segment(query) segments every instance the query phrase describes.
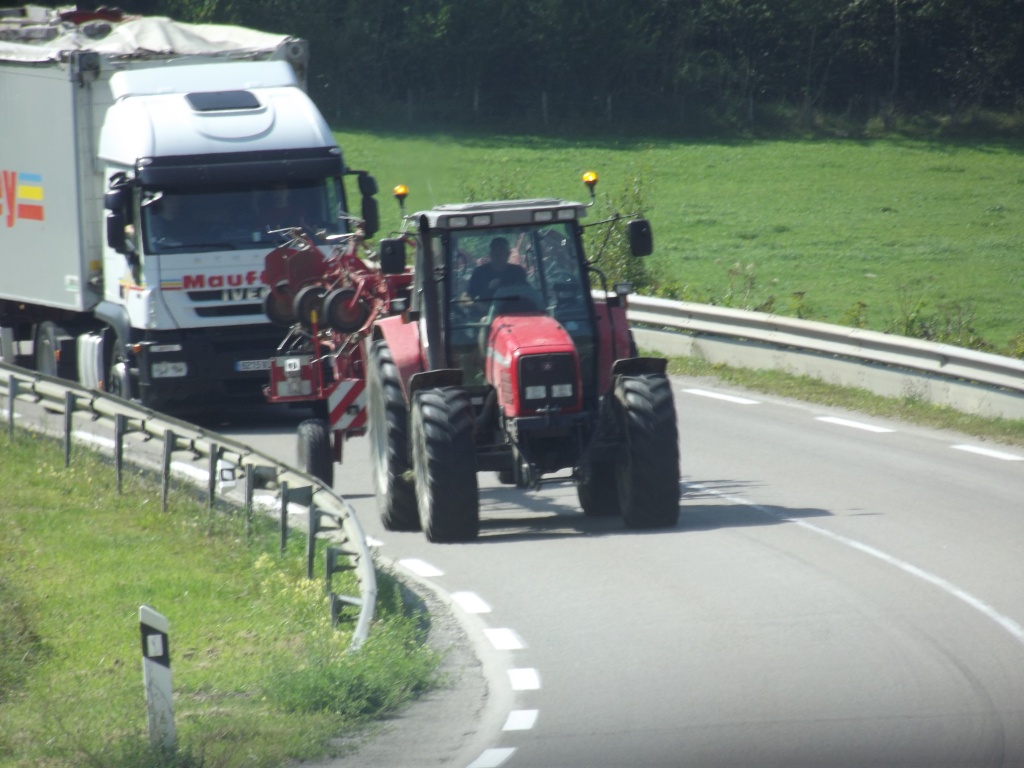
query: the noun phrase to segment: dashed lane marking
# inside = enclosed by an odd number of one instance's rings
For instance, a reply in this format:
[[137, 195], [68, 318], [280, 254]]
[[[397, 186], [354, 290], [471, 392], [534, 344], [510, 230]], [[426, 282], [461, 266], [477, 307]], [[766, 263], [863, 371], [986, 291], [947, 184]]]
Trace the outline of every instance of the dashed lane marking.
[[503, 729], [505, 731], [514, 731], [529, 730], [533, 728], [536, 722], [539, 711], [535, 709], [530, 710], [514, 710], [510, 712]]
[[533, 668], [515, 668], [507, 670], [511, 687], [513, 691], [538, 690], [541, 686], [539, 672]]
[[1007, 461], [1023, 461], [1024, 457], [1017, 455], [980, 447], [969, 445], [952, 445], [953, 449], [967, 452], [991, 458]]
[[466, 612], [472, 614], [489, 613], [493, 609], [483, 599], [473, 592], [454, 592], [451, 596], [454, 602]]
[[875, 433], [891, 433], [896, 430], [837, 417], [822, 416], [824, 417], [816, 417], [816, 420], [823, 422], [846, 427], [853, 428]]
[[420, 559], [414, 558], [398, 560], [398, 564], [405, 568], [416, 575], [425, 578], [433, 578], [443, 576], [444, 572], [432, 565]]
[[521, 650], [525, 648], [525, 645], [521, 638], [511, 629], [507, 628], [484, 628], [484, 633], [496, 650]]
[[684, 392], [693, 395], [715, 399], [742, 405], [755, 405], [760, 404], [760, 401], [700, 389], [685, 389]]
[[515, 748], [493, 748], [483, 752], [480, 757], [468, 766], [468, 768], [497, 768], [503, 764], [514, 752]]

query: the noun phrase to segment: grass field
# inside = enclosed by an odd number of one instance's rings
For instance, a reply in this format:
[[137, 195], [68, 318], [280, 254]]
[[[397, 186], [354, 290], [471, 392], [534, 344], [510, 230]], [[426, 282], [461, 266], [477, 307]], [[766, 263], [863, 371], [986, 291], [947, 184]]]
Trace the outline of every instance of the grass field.
[[[436, 652], [424, 646], [419, 617], [406, 614], [395, 580], [380, 574], [377, 622], [359, 653], [347, 653], [351, 624], [331, 627], [322, 578], [305, 580], [305, 536], [293, 536], [288, 552], [279, 555], [276, 523], [255, 519], [248, 535], [241, 515], [213, 514], [182, 489], [173, 493], [167, 514], [162, 512], [159, 484], [133, 476], [120, 496], [116, 491], [113, 467], [86, 451], [77, 449], [67, 470], [58, 443], [18, 431], [13, 442], [0, 435], [0, 646], [0, 767], [89, 766], [96, 768], [220, 768], [271, 766], [324, 755], [333, 737], [355, 735], [366, 722], [392, 712], [435, 682]], [[149, 750], [142, 675], [138, 610], [144, 603], [169, 617], [175, 720], [180, 748], [175, 760]], [[334, 589], [357, 595], [352, 574], [338, 574]], [[317, 573], [324, 573], [321, 550]]]
[[412, 136], [343, 132], [337, 134], [350, 165], [374, 172], [381, 187], [383, 228], [398, 228], [398, 209], [387, 193], [398, 182], [410, 186], [409, 212], [440, 203], [511, 195], [552, 196], [586, 200], [580, 174], [591, 169], [600, 173], [599, 197], [638, 197], [629, 191], [636, 184], [654, 229], [656, 252], [647, 262], [651, 283], [643, 293], [765, 311], [927, 338], [1024, 357], [1024, 147], [1002, 144], [958, 144], [903, 140], [757, 141], [726, 143], [688, 143], [545, 139], [528, 137]]

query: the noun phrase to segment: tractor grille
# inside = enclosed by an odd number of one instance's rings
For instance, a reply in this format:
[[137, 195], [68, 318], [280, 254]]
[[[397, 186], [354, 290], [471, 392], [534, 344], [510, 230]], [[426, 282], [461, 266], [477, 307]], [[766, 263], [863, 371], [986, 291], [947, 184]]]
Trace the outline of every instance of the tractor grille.
[[523, 355], [519, 362], [519, 390], [521, 406], [525, 411], [536, 411], [556, 409], [564, 411], [574, 410], [579, 407], [580, 392], [575, 357], [570, 354], [558, 354]]

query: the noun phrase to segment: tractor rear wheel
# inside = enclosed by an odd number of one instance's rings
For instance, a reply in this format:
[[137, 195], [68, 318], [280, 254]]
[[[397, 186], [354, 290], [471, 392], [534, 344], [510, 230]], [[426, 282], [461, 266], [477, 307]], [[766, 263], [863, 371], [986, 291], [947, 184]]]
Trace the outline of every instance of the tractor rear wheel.
[[672, 527], [679, 522], [679, 454], [676, 416], [670, 381], [663, 375], [621, 376], [615, 383], [615, 395], [625, 436], [625, 450], [616, 472], [619, 502], [625, 524], [632, 528]]
[[415, 484], [421, 525], [429, 541], [443, 543], [474, 540], [479, 532], [478, 484], [476, 479], [472, 408], [468, 395], [459, 388], [436, 388], [417, 391], [414, 396], [412, 412], [412, 438]]
[[410, 470], [408, 444], [408, 415], [397, 369], [387, 343], [381, 340], [374, 343], [371, 349], [368, 370], [367, 390], [369, 430], [374, 466], [374, 477], [378, 510], [384, 529], [394, 531], [419, 531], [420, 525], [415, 489]]
[[329, 424], [323, 419], [307, 419], [299, 424], [298, 431], [298, 463], [300, 468], [309, 475], [319, 480], [329, 487], [333, 486], [333, 458], [331, 448], [331, 438]]

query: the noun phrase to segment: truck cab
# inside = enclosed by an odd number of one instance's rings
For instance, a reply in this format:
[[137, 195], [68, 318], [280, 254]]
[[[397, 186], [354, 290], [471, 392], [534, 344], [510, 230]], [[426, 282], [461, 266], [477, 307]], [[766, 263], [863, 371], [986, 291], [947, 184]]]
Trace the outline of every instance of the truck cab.
[[259, 400], [279, 333], [263, 313], [263, 259], [291, 227], [344, 236], [352, 227], [343, 177], [359, 174], [365, 234], [375, 227], [375, 202], [362, 173], [349, 170], [328, 125], [304, 89], [309, 50], [303, 40], [241, 27], [179, 23], [167, 18], [131, 16], [114, 9], [92, 12], [28, 6], [7, 11], [0, 20], [0, 103], [5, 104], [4, 139], [0, 144], [0, 260], [5, 274], [0, 289], [0, 360], [25, 362], [24, 341], [32, 344], [29, 358], [39, 371], [161, 408], [192, 402], [220, 404], [235, 398]]

